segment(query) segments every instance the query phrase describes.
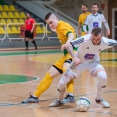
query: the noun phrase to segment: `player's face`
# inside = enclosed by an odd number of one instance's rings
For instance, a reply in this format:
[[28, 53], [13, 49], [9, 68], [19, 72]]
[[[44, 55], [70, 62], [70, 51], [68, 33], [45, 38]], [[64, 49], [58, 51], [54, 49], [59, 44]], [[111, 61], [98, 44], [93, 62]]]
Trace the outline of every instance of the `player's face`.
[[58, 18], [55, 16], [50, 16], [50, 17], [47, 21], [46, 19], [46, 23], [50, 28], [55, 29], [56, 29], [58, 24]]
[[97, 13], [98, 11], [98, 6], [97, 5], [93, 5], [92, 7], [92, 11], [93, 13]]
[[82, 12], [85, 13], [87, 12], [88, 8], [86, 6], [82, 5], [81, 8]]
[[101, 42], [102, 36], [101, 32], [100, 34], [97, 35], [99, 36], [94, 36], [96, 35], [92, 34], [91, 39], [94, 45], [97, 45]]
[[28, 14], [26, 14], [28, 20], [30, 17], [30, 15]]

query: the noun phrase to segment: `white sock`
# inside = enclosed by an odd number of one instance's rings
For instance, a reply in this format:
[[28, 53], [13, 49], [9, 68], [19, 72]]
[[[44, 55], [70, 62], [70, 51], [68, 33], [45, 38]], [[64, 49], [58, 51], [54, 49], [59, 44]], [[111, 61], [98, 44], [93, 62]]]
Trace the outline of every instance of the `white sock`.
[[[65, 90], [66, 85], [70, 80], [74, 78], [73, 76], [74, 75], [70, 70], [69, 68], [64, 74], [59, 82], [58, 87], [58, 94], [59, 98], [57, 99], [62, 100], [64, 96]], [[73, 77], [73, 78], [72, 78], [72, 77]]]
[[58, 89], [58, 98], [59, 96], [58, 100], [61, 101], [63, 99], [65, 91], [65, 87], [64, 89], [60, 91]]
[[38, 98], [33, 94], [32, 96], [35, 98]]
[[105, 71], [101, 71], [99, 72], [98, 72], [97, 76], [98, 80], [97, 91], [97, 98], [95, 99], [100, 100], [102, 99], [102, 95], [105, 89], [107, 80], [107, 76]]
[[101, 83], [98, 83], [97, 88], [98, 92], [97, 90], [97, 98], [95, 99], [100, 100], [102, 99], [102, 95], [105, 89], [106, 88], [100, 88], [103, 87], [99, 84]]
[[68, 93], [68, 95], [73, 96], [74, 96], [72, 93]]

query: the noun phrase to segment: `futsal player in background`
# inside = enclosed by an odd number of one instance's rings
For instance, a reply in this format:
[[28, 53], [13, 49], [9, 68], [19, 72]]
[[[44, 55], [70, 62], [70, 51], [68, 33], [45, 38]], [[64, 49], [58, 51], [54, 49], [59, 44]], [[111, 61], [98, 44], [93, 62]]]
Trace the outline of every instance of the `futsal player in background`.
[[[107, 31], [106, 34], [107, 38], [110, 34], [110, 31], [109, 26], [103, 14], [98, 13], [99, 7], [98, 9], [98, 5], [99, 4], [96, 3], [92, 4], [92, 6], [91, 10], [92, 8], [92, 13], [88, 15], [85, 21], [83, 27], [83, 31], [84, 29], [85, 34], [91, 33], [93, 28], [95, 27], [99, 27], [102, 28], [102, 24], [103, 22], [105, 26]], [[89, 29], [87, 32], [87, 25]]]
[[[82, 4], [81, 8], [82, 12], [83, 13], [79, 15], [78, 22], [78, 32], [79, 36], [81, 36], [85, 35], [85, 33], [83, 29], [83, 25], [86, 19], [86, 17], [91, 13], [89, 12], [88, 11], [88, 6], [86, 4]], [[86, 26], [86, 30], [88, 31], [88, 26]]]

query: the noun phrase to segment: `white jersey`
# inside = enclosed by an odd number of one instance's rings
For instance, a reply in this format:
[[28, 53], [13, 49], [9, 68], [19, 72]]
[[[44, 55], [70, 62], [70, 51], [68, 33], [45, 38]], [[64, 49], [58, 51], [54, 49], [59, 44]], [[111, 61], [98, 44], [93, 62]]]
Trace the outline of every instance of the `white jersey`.
[[78, 47], [77, 53], [78, 51], [78, 57], [81, 61], [82, 62], [88, 62], [95, 61], [99, 61], [99, 53], [103, 50], [108, 48], [112, 48], [110, 47], [117, 45], [117, 41], [112, 39], [109, 39], [105, 37], [102, 37], [101, 41], [99, 45], [94, 45], [92, 42], [91, 38], [91, 34], [87, 34], [87, 35], [81, 37], [76, 39], [76, 40], [71, 41], [71, 45], [74, 47]]
[[88, 25], [89, 29], [88, 33], [91, 33], [93, 28], [95, 27], [99, 27], [102, 28], [102, 23], [104, 23], [106, 28], [107, 28], [108, 31], [109, 29], [108, 23], [107, 23], [105, 18], [103, 14], [98, 13], [96, 14], [92, 14], [88, 15], [84, 23], [83, 30], [84, 28], [84, 32], [86, 30], [85, 27], [86, 29], [85, 25]]

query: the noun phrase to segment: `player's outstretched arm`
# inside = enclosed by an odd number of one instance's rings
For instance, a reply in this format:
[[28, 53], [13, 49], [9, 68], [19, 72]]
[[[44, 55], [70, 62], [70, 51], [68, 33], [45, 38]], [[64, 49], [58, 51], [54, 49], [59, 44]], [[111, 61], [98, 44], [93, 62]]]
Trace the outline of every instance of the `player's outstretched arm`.
[[62, 50], [66, 49], [67, 44], [69, 44], [71, 40], [72, 41], [74, 38], [74, 34], [73, 33], [69, 33], [68, 35], [68, 39], [66, 43], [62, 45], [61, 50], [64, 51]]
[[117, 46], [117, 41], [113, 39], [110, 39], [105, 37], [103, 40], [104, 41], [104, 45], [105, 49], [110, 48], [114, 47], [112, 46]]
[[73, 33], [69, 33], [68, 35], [68, 39], [66, 43], [68, 43], [74, 39], [74, 34]]
[[69, 43], [66, 47], [67, 50], [73, 59], [74, 63], [77, 65], [81, 63], [80, 59], [78, 58], [76, 53], [74, 53], [73, 48], [73, 46]]
[[108, 46], [114, 47], [112, 46], [117, 46], [117, 41], [112, 39], [108, 39]]
[[81, 25], [82, 24], [78, 23], [78, 35], [81, 36]]
[[74, 58], [77, 56], [75, 52], [74, 54], [73, 47], [71, 44], [72, 43], [68, 43], [66, 47], [67, 50], [73, 59]]

